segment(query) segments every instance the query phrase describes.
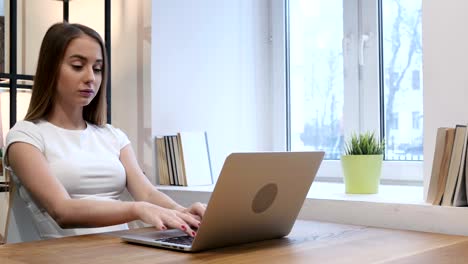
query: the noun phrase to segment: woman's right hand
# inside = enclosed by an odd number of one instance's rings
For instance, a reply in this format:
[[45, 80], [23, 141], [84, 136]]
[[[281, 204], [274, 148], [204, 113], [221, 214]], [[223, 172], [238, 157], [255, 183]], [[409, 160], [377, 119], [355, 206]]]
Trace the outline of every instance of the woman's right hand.
[[197, 234], [192, 228], [193, 227], [198, 228], [201, 222], [195, 218], [192, 214], [162, 207], [146, 202], [135, 202], [135, 211], [138, 218], [142, 221], [148, 224], [153, 225], [156, 229], [160, 230], [173, 229], [179, 229], [193, 237]]

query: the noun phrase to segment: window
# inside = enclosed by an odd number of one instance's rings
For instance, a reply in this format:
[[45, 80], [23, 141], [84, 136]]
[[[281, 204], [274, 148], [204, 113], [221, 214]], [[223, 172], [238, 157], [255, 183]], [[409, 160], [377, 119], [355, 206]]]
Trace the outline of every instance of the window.
[[[422, 163], [413, 161], [422, 161], [422, 91], [420, 74], [422, 62], [421, 31], [421, 0], [409, 1], [397, 0], [286, 0], [286, 64], [288, 100], [288, 143], [290, 151], [311, 150], [324, 150], [326, 154], [319, 178], [339, 178], [340, 173], [338, 161], [343, 150], [344, 139], [354, 132], [373, 130], [385, 139], [387, 146], [385, 154], [385, 161], [399, 161], [384, 164], [383, 178], [392, 181], [415, 181], [422, 182]], [[408, 151], [411, 144], [411, 150], [418, 148], [421, 152]], [[418, 113], [417, 121], [414, 121], [414, 112]], [[407, 176], [400, 171], [408, 172]]]

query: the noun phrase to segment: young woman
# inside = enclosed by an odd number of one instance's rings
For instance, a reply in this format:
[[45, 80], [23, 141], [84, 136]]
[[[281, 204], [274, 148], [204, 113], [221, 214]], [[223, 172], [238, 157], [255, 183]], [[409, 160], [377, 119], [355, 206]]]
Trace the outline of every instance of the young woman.
[[[99, 33], [81, 24], [56, 23], [48, 29], [41, 46], [31, 99], [28, 111], [24, 121], [18, 121], [7, 135], [5, 160], [15, 182], [20, 196], [26, 203], [31, 212], [39, 235], [43, 238], [58, 237], [123, 229], [128, 228], [126, 223], [133, 220], [142, 220], [158, 229], [177, 228], [192, 236], [196, 235], [194, 229], [198, 227], [206, 207], [200, 203], [196, 203], [188, 208], [183, 207], [155, 188], [144, 175], [138, 164], [127, 136], [120, 130], [106, 123], [106, 97], [107, 63], [105, 47]], [[136, 201], [128, 202], [118, 200], [126, 187]]]

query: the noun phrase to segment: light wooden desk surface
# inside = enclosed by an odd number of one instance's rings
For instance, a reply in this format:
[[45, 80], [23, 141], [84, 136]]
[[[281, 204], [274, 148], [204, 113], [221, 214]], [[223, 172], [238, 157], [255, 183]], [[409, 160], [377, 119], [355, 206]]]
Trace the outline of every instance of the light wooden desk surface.
[[15, 263], [94, 263], [128, 263], [135, 264], [142, 263], [146, 264], [151, 263], [466, 263], [468, 259], [468, 237], [394, 230], [355, 226], [309, 221], [297, 221], [290, 235], [286, 238], [242, 245], [197, 253], [185, 253], [125, 243], [116, 236], [126, 232], [121, 232], [109, 234], [89, 235], [15, 244], [8, 244], [0, 246], [0, 263], [4, 264]]

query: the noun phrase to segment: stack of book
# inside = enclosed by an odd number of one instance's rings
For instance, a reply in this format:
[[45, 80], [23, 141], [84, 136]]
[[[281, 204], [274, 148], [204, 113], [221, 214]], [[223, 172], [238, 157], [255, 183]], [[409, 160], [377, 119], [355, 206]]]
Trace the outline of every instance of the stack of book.
[[173, 185], [182, 186], [205, 185], [213, 184], [207, 136], [206, 132], [180, 132], [174, 135], [157, 136], [155, 140], [157, 157], [158, 176], [160, 185]]
[[444, 127], [438, 128], [437, 132], [433, 163], [427, 198], [427, 202], [434, 205], [451, 206], [468, 206], [467, 198], [468, 182], [466, 179], [466, 169], [468, 166], [467, 152], [468, 130], [466, 125], [456, 125], [456, 128]]

